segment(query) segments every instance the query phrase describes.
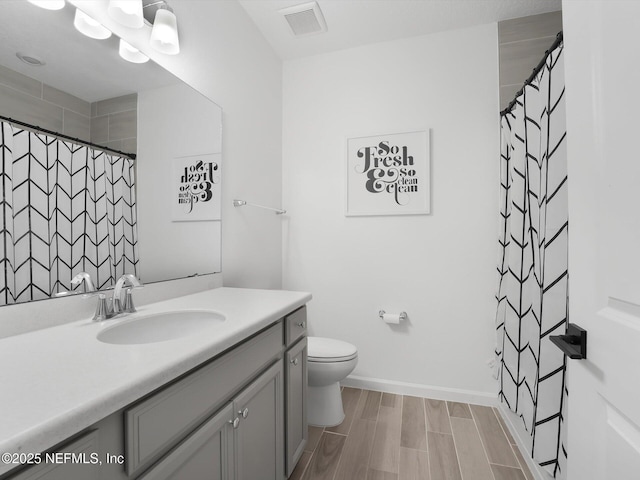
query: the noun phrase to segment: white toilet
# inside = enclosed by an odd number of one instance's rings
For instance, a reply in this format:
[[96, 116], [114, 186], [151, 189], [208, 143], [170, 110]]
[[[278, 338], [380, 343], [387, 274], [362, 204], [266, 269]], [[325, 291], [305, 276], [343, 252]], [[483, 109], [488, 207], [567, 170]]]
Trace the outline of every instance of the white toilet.
[[357, 348], [352, 344], [338, 340], [320, 337], [308, 337], [308, 410], [307, 418], [310, 425], [329, 427], [340, 424], [344, 418], [344, 414], [339, 382], [352, 372], [357, 364]]

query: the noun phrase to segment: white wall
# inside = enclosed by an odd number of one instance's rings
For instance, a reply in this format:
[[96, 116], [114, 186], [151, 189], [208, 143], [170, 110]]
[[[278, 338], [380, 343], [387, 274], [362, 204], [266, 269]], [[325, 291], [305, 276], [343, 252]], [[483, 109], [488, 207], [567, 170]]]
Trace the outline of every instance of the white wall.
[[[493, 358], [499, 141], [497, 28], [496, 24], [372, 45], [284, 63], [283, 81], [283, 206], [290, 212], [283, 229], [283, 288], [312, 291], [314, 297], [309, 306], [309, 324], [312, 335], [335, 337], [354, 343], [359, 348], [359, 363], [353, 375], [484, 394], [493, 395], [497, 387], [485, 362]], [[431, 130], [432, 214], [418, 216], [344, 217], [345, 138], [426, 129]], [[379, 308], [391, 312], [407, 311], [410, 321], [394, 329], [377, 318]]]
[[282, 76], [282, 63], [237, 1], [228, 0], [195, 0], [170, 2], [178, 19], [181, 53], [175, 56], [163, 55], [148, 47], [149, 27], [135, 30], [124, 27], [112, 21], [106, 12], [107, 0], [90, 1], [70, 0], [72, 4], [79, 6], [114, 32], [147, 54], [155, 61], [223, 108], [223, 131], [222, 152], [223, 156], [222, 217], [222, 267], [225, 286], [281, 288], [281, 219], [269, 213], [244, 207], [239, 209], [232, 206], [232, 199], [238, 198], [257, 203], [276, 206], [281, 202]]
[[[144, 283], [220, 271], [221, 255], [221, 221], [172, 222], [172, 208], [176, 198], [172, 195], [174, 182], [173, 159], [180, 157], [221, 153], [222, 112], [219, 106], [207, 99], [187, 85], [177, 85], [138, 92], [138, 119], [137, 202], [139, 250], [140, 254], [139, 277]], [[219, 200], [214, 196], [211, 203]], [[225, 163], [220, 162], [222, 171]]]

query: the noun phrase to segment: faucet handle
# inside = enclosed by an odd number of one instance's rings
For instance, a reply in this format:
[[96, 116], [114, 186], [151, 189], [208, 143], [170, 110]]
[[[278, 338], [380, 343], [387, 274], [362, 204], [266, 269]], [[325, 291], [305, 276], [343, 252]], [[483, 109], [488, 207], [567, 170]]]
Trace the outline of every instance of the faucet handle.
[[98, 294], [98, 302], [95, 313], [93, 319], [95, 322], [106, 320], [110, 318], [114, 315], [113, 311], [109, 307], [109, 303], [108, 303], [104, 294]]
[[125, 301], [124, 305], [122, 309], [123, 312], [131, 313], [136, 312], [136, 309], [133, 302], [132, 289], [128, 287], [125, 291]]

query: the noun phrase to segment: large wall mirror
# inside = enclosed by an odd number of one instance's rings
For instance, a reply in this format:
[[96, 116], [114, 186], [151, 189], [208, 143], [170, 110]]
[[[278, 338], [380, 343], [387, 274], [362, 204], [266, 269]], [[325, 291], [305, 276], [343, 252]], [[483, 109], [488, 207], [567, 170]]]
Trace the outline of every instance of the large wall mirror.
[[[201, 157], [216, 160], [216, 182], [221, 182], [220, 165], [222, 114], [220, 107], [153, 62], [136, 64], [125, 61], [118, 54], [119, 38], [95, 40], [83, 35], [72, 26], [76, 7], [69, 4], [59, 11], [44, 10], [24, 0], [1, 0], [0, 5], [0, 114], [2, 122], [0, 217], [0, 255], [11, 250], [11, 257], [4, 255], [1, 288], [7, 284], [8, 268], [20, 271], [21, 278], [9, 297], [3, 292], [2, 305], [83, 292], [87, 283], [71, 284], [71, 279], [86, 269], [75, 253], [61, 261], [65, 249], [72, 252], [81, 243], [98, 244], [108, 237], [100, 234], [96, 218], [111, 222], [112, 196], [131, 208], [118, 222], [119, 228], [132, 230], [126, 240], [136, 246], [135, 264], [120, 266], [122, 272], [93, 257], [88, 261], [112, 272], [92, 281], [100, 288], [109, 288], [120, 273], [136, 273], [146, 283], [221, 272], [221, 219], [201, 221], [174, 221], [172, 211], [180, 159]], [[107, 200], [104, 216], [92, 205], [90, 215], [71, 204], [82, 196]], [[25, 287], [37, 274], [50, 276], [30, 292]], [[105, 177], [107, 187], [87, 189], [87, 182]], [[98, 168], [96, 158], [102, 156], [111, 159]], [[28, 180], [21, 180], [19, 168], [32, 175]], [[90, 158], [90, 166], [78, 163], [81, 156]], [[70, 205], [71, 213], [61, 214], [64, 202]], [[54, 132], [65, 135], [59, 147]], [[56, 232], [64, 223], [70, 234]], [[125, 154], [135, 154], [135, 161], [130, 161]], [[70, 159], [62, 160], [62, 149]], [[14, 245], [21, 238], [31, 240]], [[88, 222], [93, 233], [86, 232]]]

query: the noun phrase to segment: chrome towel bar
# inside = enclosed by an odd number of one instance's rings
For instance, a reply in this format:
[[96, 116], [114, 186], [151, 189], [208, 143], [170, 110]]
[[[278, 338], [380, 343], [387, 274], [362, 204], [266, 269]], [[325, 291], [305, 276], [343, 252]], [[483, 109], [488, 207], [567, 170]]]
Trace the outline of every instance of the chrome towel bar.
[[247, 206], [251, 206], [255, 207], [274, 211], [276, 215], [281, 215], [286, 213], [286, 210], [261, 205], [252, 203], [242, 200], [234, 199], [233, 202], [234, 207]]

